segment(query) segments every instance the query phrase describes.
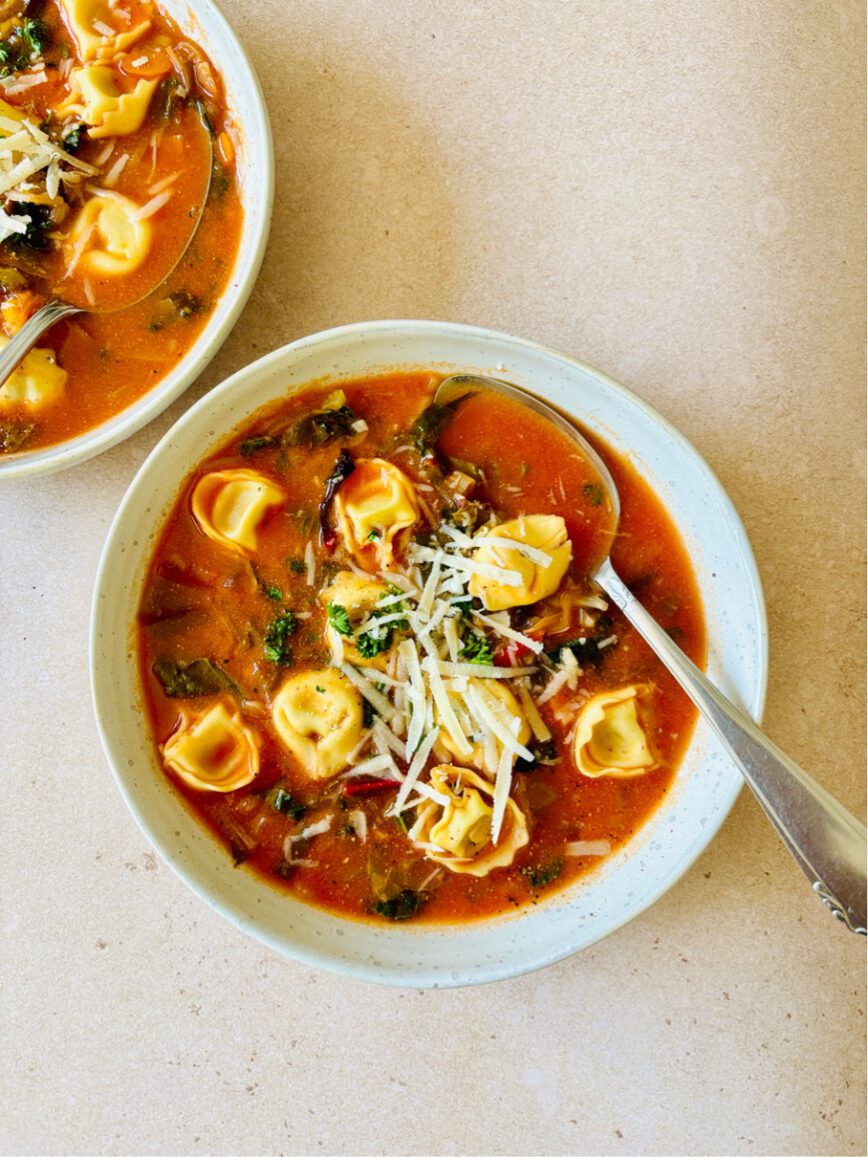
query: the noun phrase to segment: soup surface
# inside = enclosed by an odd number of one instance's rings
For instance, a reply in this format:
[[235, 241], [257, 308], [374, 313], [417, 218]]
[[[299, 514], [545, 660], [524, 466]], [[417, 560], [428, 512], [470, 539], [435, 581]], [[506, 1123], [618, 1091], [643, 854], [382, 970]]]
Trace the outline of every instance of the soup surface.
[[[667, 792], [692, 732], [696, 712], [648, 648], [587, 578], [612, 538], [613, 514], [596, 473], [559, 429], [513, 400], [482, 390], [444, 408], [431, 405], [439, 375], [419, 372], [310, 387], [271, 407], [194, 471], [182, 489], [152, 558], [140, 607], [138, 640], [142, 679], [154, 739], [165, 774], [234, 857], [305, 900], [357, 919], [459, 921], [498, 914], [533, 903], [592, 869], [636, 831]], [[678, 535], [661, 505], [631, 467], [602, 448], [622, 496], [623, 513], [613, 549], [617, 568], [646, 607], [696, 661], [704, 661], [704, 627], [697, 587]]]
[[[0, 346], [51, 296], [97, 311], [55, 325], [0, 389], [0, 453], [8, 454], [57, 443], [102, 423], [155, 386], [182, 358], [201, 331], [226, 284], [238, 245], [242, 214], [236, 181], [235, 130], [227, 113], [222, 82], [201, 48], [182, 34], [154, 3], [137, 0], [8, 0], [0, 8]], [[201, 210], [201, 222], [185, 252]]]

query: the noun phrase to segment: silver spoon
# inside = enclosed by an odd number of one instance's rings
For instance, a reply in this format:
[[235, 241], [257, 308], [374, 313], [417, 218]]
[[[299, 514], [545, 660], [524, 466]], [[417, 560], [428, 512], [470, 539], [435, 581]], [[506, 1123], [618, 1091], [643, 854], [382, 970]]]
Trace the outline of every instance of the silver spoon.
[[[648, 613], [619, 578], [607, 554], [592, 577], [638, 631], [682, 687], [728, 751], [771, 822], [817, 894], [830, 911], [853, 932], [866, 935], [866, 829], [837, 800], [764, 735], [748, 716], [731, 704]], [[597, 471], [612, 508], [614, 533], [621, 512], [618, 492], [609, 470], [595, 450], [569, 421], [532, 394], [501, 380], [475, 375], [454, 375], [442, 381], [434, 396], [434, 405], [448, 404], [481, 388], [501, 393], [540, 413], [564, 432], [579, 448]]]
[[207, 141], [208, 151], [207, 179], [201, 196], [198, 200], [197, 213], [184, 245], [168, 271], [161, 272], [160, 279], [130, 301], [119, 301], [107, 307], [85, 307], [53, 297], [35, 312], [10, 339], [0, 353], [0, 384], [4, 383], [20, 364], [45, 331], [60, 321], [83, 312], [104, 314], [130, 307], [144, 300], [156, 291], [169, 277], [184, 257], [198, 229], [209, 196], [213, 163], [213, 147], [210, 131], [199, 115], [193, 119], [202, 126]]

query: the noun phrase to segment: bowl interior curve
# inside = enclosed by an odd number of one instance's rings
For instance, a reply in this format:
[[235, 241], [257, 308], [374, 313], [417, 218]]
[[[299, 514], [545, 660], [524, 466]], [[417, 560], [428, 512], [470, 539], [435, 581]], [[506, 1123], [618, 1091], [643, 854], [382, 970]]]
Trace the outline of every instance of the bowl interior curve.
[[157, 765], [142, 707], [132, 630], [144, 572], [163, 519], [189, 469], [264, 404], [321, 376], [351, 377], [386, 368], [422, 367], [498, 374], [554, 402], [631, 459], [658, 494], [678, 526], [696, 569], [708, 624], [710, 677], [757, 720], [761, 717], [766, 685], [767, 643], [764, 602], [757, 572], [744, 530], [724, 491], [700, 456], [673, 427], [629, 391], [572, 358], [521, 339], [476, 328], [436, 322], [386, 321], [349, 326], [304, 338], [248, 366], [200, 401], [168, 432], [138, 473], [108, 535], [95, 590], [91, 639], [92, 682], [97, 721], [106, 754], [125, 799], [148, 838], [194, 890], [240, 928], [291, 957], [363, 979], [421, 988], [480, 983], [531, 971], [584, 948], [644, 910], [685, 872], [723, 822], [742, 785], [740, 774], [701, 722], [671, 792], [637, 836], [599, 869], [559, 895], [519, 914], [470, 925], [442, 927], [385, 926], [342, 920], [292, 899], [232, 863], [226, 854], [183, 806]]

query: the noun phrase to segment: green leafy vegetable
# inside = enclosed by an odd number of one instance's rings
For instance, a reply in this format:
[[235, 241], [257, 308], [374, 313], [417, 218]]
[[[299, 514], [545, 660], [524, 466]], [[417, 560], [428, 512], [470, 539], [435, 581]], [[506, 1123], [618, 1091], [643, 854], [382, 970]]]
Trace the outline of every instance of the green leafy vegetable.
[[302, 575], [306, 573], [306, 567], [304, 561], [298, 558], [293, 558], [289, 560], [288, 565], [291, 572], [296, 575]]
[[29, 54], [30, 59], [44, 54], [45, 50], [51, 43], [50, 33], [47, 27], [41, 20], [33, 19], [26, 19], [18, 31], [18, 35], [24, 48]]
[[194, 316], [203, 310], [205, 303], [201, 297], [183, 290], [179, 290], [170, 294], [167, 299], [173, 307], [178, 317], [186, 319]]
[[68, 153], [73, 155], [77, 153], [83, 141], [87, 126], [80, 122], [66, 130], [61, 139], [61, 147]]
[[169, 698], [189, 698], [226, 691], [240, 696], [240, 689], [227, 673], [208, 658], [199, 658], [187, 663], [164, 657], [155, 660], [152, 670]]
[[415, 915], [428, 899], [428, 894], [410, 889], [404, 889], [391, 899], [378, 901], [374, 906], [374, 911], [385, 918], [396, 921], [410, 918]]
[[353, 628], [350, 622], [347, 610], [342, 605], [331, 602], [327, 606], [327, 613], [329, 622], [338, 633], [345, 636], [351, 636], [353, 633]]
[[455, 401], [441, 405], [430, 404], [416, 420], [411, 429], [411, 434], [417, 449], [422, 455], [430, 453], [452, 419], [460, 403], [466, 399], [462, 398]]
[[287, 434], [287, 443], [291, 445], [319, 446], [341, 437], [349, 438], [354, 436], [353, 423], [357, 420], [357, 416], [347, 404], [337, 408], [321, 410], [307, 415], [298, 421]]
[[278, 786], [270, 796], [272, 807], [279, 812], [290, 817], [293, 821], [297, 821], [307, 810], [305, 806], [297, 801], [290, 792]]
[[50, 34], [47, 27], [41, 20], [27, 19], [13, 27], [8, 38], [0, 43], [0, 76], [5, 77], [29, 67], [37, 58], [41, 57], [50, 42]]
[[51, 206], [21, 201], [16, 203], [16, 211], [8, 215], [24, 219], [26, 232], [14, 234], [6, 239], [4, 243], [12, 252], [31, 251], [45, 252], [49, 248], [51, 243], [48, 235], [54, 226]]
[[288, 666], [292, 660], [288, 640], [297, 628], [297, 621], [293, 611], [288, 611], [270, 623], [264, 637], [264, 649], [266, 657], [272, 662], [281, 666]]
[[582, 491], [591, 506], [596, 507], [601, 505], [604, 499], [604, 491], [600, 485], [592, 483], [588, 483], [583, 486]]
[[388, 649], [391, 643], [392, 633], [389, 629], [379, 637], [369, 633], [362, 633], [355, 639], [355, 645], [361, 657], [365, 659], [370, 659]]
[[537, 769], [540, 762], [555, 759], [556, 751], [553, 740], [535, 742], [528, 745], [533, 757], [530, 760], [520, 757], [515, 761], [515, 771], [520, 772], [530, 772]]
[[555, 881], [561, 875], [564, 866], [562, 860], [554, 860], [544, 866], [527, 866], [520, 869], [521, 873], [527, 880], [532, 889], [540, 889]]
[[15, 452], [24, 446], [36, 428], [34, 423], [17, 422], [9, 420], [0, 422], [0, 454]]
[[468, 631], [464, 637], [461, 649], [459, 653], [459, 658], [467, 662], [483, 665], [493, 665], [493, 653], [488, 639], [473, 631]]
[[261, 450], [274, 448], [276, 446], [282, 446], [283, 440], [283, 434], [272, 434], [256, 436], [243, 440], [239, 445], [239, 452], [243, 457], [248, 457]]

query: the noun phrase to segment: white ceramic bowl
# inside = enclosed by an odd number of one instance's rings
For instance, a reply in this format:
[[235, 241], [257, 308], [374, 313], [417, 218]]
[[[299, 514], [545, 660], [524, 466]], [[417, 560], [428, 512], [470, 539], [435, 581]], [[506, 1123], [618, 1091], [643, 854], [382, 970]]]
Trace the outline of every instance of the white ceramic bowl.
[[244, 220], [237, 256], [225, 289], [207, 325], [182, 360], [156, 386], [125, 409], [94, 428], [61, 443], [0, 458], [0, 480], [53, 472], [70, 467], [112, 447], [144, 426], [175, 400], [202, 372], [228, 336], [248, 298], [262, 262], [271, 221], [274, 179], [273, 147], [266, 108], [257, 77], [235, 33], [213, 0], [161, 0], [161, 8], [177, 23], [181, 30], [202, 45], [222, 76], [229, 108], [240, 137], [238, 168]]
[[105, 752], [126, 801], [151, 843], [199, 895], [239, 927], [279, 951], [312, 965], [389, 984], [434, 987], [486, 982], [534, 970], [584, 948], [638, 914], [676, 882], [713, 837], [739, 792], [742, 778], [701, 724], [667, 799], [631, 843], [574, 886], [534, 908], [494, 920], [462, 926], [375, 925], [340, 919], [297, 901], [240, 868], [188, 812], [158, 766], [145, 719], [133, 646], [133, 626], [149, 555], [164, 518], [190, 468], [265, 403], [322, 376], [355, 376], [386, 368], [415, 366], [498, 374], [553, 401], [630, 458], [653, 487], [677, 523], [696, 569], [708, 620], [710, 677], [733, 699], [759, 720], [765, 695], [767, 640], [763, 596], [748, 541], [728, 497], [698, 454], [672, 426], [630, 392], [576, 360], [533, 343], [486, 330], [437, 322], [383, 321], [343, 327], [297, 341], [242, 370], [202, 399], [168, 432], [143, 465], [115, 518], [103, 553], [94, 598], [91, 640], [92, 682], [96, 716]]

